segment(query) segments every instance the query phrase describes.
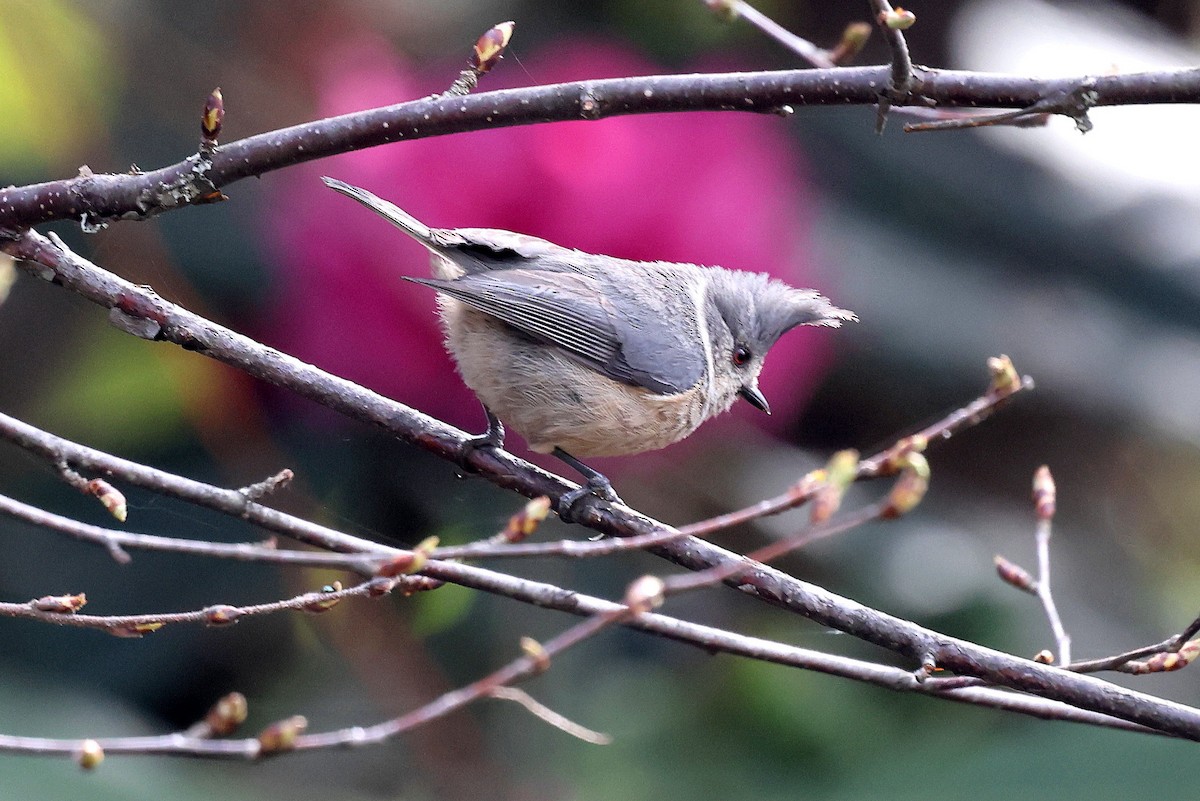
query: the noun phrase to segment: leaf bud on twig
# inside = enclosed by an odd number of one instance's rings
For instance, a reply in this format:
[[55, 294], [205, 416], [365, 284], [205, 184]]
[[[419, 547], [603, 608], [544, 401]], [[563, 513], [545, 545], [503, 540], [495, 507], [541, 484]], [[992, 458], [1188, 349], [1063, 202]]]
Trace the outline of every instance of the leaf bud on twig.
[[994, 558], [994, 563], [1000, 578], [1007, 583], [1016, 588], [1031, 594], [1037, 594], [1037, 583], [1033, 576], [1024, 568], [997, 554]]
[[238, 692], [232, 692], [219, 699], [211, 708], [206, 715], [204, 721], [214, 736], [226, 736], [232, 733], [246, 720], [248, 713], [248, 702], [244, 695]]
[[262, 730], [257, 737], [260, 747], [260, 754], [270, 754], [290, 750], [295, 747], [296, 740], [307, 729], [308, 721], [304, 716], [296, 715], [289, 718], [271, 724]]
[[223, 95], [219, 87], [211, 92], [206, 101], [203, 112], [201, 124], [202, 146], [208, 149], [215, 148], [220, 134], [224, 115]]
[[104, 751], [98, 742], [94, 739], [87, 739], [83, 741], [80, 749], [76, 755], [76, 760], [80, 767], [85, 770], [92, 770], [98, 767], [104, 760]]
[[1035, 470], [1032, 487], [1032, 496], [1035, 506], [1037, 519], [1045, 521], [1053, 519], [1056, 509], [1056, 488], [1054, 480], [1048, 466], [1044, 465]]

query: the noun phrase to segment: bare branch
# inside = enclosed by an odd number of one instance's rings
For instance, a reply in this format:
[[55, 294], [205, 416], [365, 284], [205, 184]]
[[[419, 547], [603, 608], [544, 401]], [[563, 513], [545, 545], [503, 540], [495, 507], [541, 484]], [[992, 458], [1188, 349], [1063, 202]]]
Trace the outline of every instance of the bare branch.
[[[239, 180], [308, 161], [386, 143], [470, 131], [567, 120], [592, 120], [635, 114], [695, 111], [776, 112], [784, 106], [839, 105], [876, 105], [881, 87], [892, 85], [893, 66], [713, 74], [649, 76], [576, 82], [473, 94], [460, 97], [436, 96], [302, 124], [222, 145], [211, 154], [196, 154], [178, 163], [151, 172], [117, 175], [84, 174], [75, 178], [0, 190], [0, 228], [15, 232], [27, 226], [64, 219], [96, 221], [144, 218], [181, 206], [210, 201], [217, 190]], [[941, 108], [956, 107], [1025, 109], [1048, 97], [1068, 95], [1086, 85], [1095, 105], [1200, 102], [1200, 69], [1051, 79], [921, 68], [920, 96]]]
[[[430, 451], [469, 465], [500, 485], [533, 496], [544, 494], [555, 497], [572, 486], [499, 450], [478, 448], [463, 456], [464, 433], [220, 327], [104, 271], [31, 231], [4, 246], [13, 255], [38, 261], [42, 266], [23, 264], [24, 269], [51, 279], [109, 308], [116, 307], [118, 320], [153, 324], [152, 338], [173, 341], [307, 396], [349, 416], [388, 428], [399, 436]], [[962, 675], [984, 677], [1000, 685], [1025, 690], [1185, 737], [1200, 737], [1200, 712], [1164, 701], [1151, 705], [1112, 685], [1017, 658], [948, 637], [866, 607], [763, 565], [737, 575], [737, 589], [820, 623], [884, 647], [919, 662], [932, 653], [939, 667]], [[578, 516], [591, 527], [618, 537], [672, 530], [620, 506], [589, 500]], [[691, 538], [653, 550], [689, 570], [699, 570], [744, 559], [705, 541]], [[488, 572], [448, 562], [430, 562], [422, 572], [427, 576], [470, 586]], [[1023, 384], [1008, 364], [1008, 372], [997, 368], [993, 391], [1015, 392]], [[503, 577], [510, 598], [530, 587], [511, 585], [512, 577]], [[343, 534], [328, 541], [350, 548]], [[877, 466], [877, 474], [890, 468], [887, 458]], [[314, 527], [317, 538], [329, 539], [320, 527]]]
[[[140, 637], [153, 632], [169, 624], [199, 624], [213, 626], [233, 624], [243, 617], [268, 614], [286, 610], [300, 610], [312, 612], [325, 612], [344, 597], [377, 597], [388, 594], [396, 583], [393, 579], [376, 578], [345, 589], [336, 586], [274, 602], [242, 606], [219, 604], [188, 612], [129, 615], [86, 615], [57, 610], [80, 607], [87, 601], [81, 596], [48, 596], [25, 603], [0, 603], [0, 617], [29, 619], [61, 626], [96, 629], [120, 637]], [[75, 603], [65, 599], [79, 598]]]
[[[356, 554], [333, 554], [318, 552], [279, 549], [273, 546], [259, 543], [225, 543], [166, 537], [108, 529], [67, 518], [21, 502], [0, 494], [0, 513], [65, 534], [79, 540], [99, 544], [109, 550], [124, 554], [124, 558], [116, 558], [119, 563], [127, 563], [131, 558], [124, 549], [131, 549], [188, 554], [213, 558], [308, 567], [317, 567], [346, 570], [371, 576], [385, 559], [377, 555], [373, 558]], [[397, 550], [392, 559], [412, 552]]]

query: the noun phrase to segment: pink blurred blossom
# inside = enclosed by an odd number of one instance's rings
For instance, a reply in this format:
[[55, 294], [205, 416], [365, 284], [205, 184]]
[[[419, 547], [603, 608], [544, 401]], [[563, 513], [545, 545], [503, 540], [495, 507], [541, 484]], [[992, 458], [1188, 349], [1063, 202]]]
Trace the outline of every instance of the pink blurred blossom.
[[[495, 227], [533, 234], [570, 247], [627, 258], [687, 261], [771, 273], [798, 287], [813, 284], [805, 251], [812, 205], [800, 155], [780, 118], [745, 114], [713, 113], [640, 116], [511, 128], [421, 140], [368, 149], [286, 171], [273, 182], [278, 196], [267, 221], [269, 253], [275, 265], [275, 301], [263, 336], [284, 351], [471, 431], [482, 430], [483, 415], [473, 395], [463, 386], [441, 344], [432, 291], [399, 280], [399, 275], [427, 275], [427, 257], [420, 247], [371, 214], [325, 188], [317, 178], [324, 173], [375, 191], [431, 225], [442, 227]], [[447, 68], [422, 78], [382, 41], [366, 37], [323, 48], [315, 93], [321, 117], [393, 103], [443, 90], [457, 72]], [[483, 81], [482, 91], [515, 83], [542, 83], [662, 72], [629, 49], [609, 43], [573, 40], [521, 57], [528, 75], [511, 60]], [[773, 349], [760, 383], [777, 414], [770, 419], [743, 403], [734, 413], [782, 426], [798, 412], [819, 374], [829, 332], [790, 333]]]

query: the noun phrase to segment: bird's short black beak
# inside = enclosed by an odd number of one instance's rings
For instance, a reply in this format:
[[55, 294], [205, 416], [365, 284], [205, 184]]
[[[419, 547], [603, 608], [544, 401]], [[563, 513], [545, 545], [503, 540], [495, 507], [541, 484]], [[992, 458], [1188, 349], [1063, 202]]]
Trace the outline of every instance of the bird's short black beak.
[[771, 414], [770, 406], [767, 400], [757, 387], [751, 386], [743, 386], [738, 390], [738, 394], [752, 405], [769, 415]]

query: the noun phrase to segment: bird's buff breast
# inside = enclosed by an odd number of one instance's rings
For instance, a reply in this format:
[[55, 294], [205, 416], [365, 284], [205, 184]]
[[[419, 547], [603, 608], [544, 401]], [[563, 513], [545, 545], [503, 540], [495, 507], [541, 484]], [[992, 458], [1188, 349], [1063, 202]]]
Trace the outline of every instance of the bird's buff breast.
[[491, 317], [443, 296], [439, 300], [448, 349], [455, 359], [464, 382], [505, 423], [522, 435], [534, 452], [547, 453], [558, 447], [577, 457], [624, 455], [659, 449], [690, 435], [705, 418], [701, 384], [681, 394], [661, 395], [609, 379], [571, 360], [556, 349], [532, 341]]

